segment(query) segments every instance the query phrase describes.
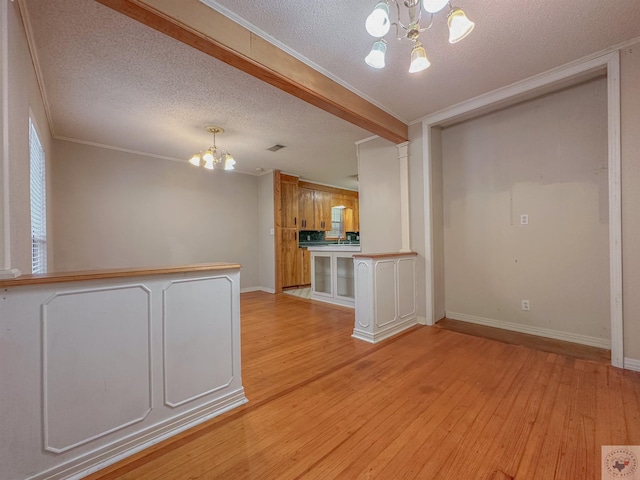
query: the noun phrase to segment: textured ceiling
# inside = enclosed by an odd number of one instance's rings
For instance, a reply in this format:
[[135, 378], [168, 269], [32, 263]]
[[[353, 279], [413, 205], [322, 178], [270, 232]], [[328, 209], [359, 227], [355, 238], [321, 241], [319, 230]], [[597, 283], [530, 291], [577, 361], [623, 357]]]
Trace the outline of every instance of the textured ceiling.
[[[317, 182], [357, 189], [356, 141], [371, 136], [369, 132], [346, 122], [95, 2], [83, 0], [26, 0], [26, 6], [50, 111], [55, 136], [186, 160], [195, 152], [211, 145], [211, 136], [203, 127], [212, 124], [222, 126], [226, 132], [216, 138], [217, 145], [231, 151], [236, 159], [238, 171], [255, 174], [257, 168], [277, 168]], [[276, 152], [267, 151], [275, 144], [283, 144], [286, 148]]]
[[[328, 0], [305, 2], [294, 0], [205, 0], [206, 4], [227, 9], [332, 74], [397, 117], [408, 122], [478, 95], [529, 77], [614, 45], [640, 36], [640, 2], [636, 0], [532, 0], [524, 1], [502, 0], [456, 0], [453, 5], [461, 7], [476, 24], [474, 31], [465, 39], [455, 44], [449, 44], [445, 10], [435, 15], [432, 28], [419, 35], [431, 62], [431, 68], [416, 74], [407, 73], [412, 42], [393, 39], [393, 27], [388, 35], [387, 68], [380, 70], [370, 68], [363, 61], [375, 40], [364, 29], [364, 21], [378, 0]], [[428, 17], [423, 16], [422, 26], [428, 25]], [[392, 6], [392, 22], [395, 13]]]
[[[216, 142], [233, 152], [241, 171], [255, 174], [255, 168], [277, 168], [318, 182], [354, 188], [351, 177], [357, 171], [354, 142], [370, 134], [109, 9], [88, 0], [25, 0], [55, 135], [175, 158], [188, 158], [194, 151], [208, 146], [211, 138], [202, 127], [216, 123], [227, 130]], [[640, 5], [638, 0], [543, 0], [516, 2], [509, 0], [458, 0], [477, 27], [469, 37], [454, 45], [448, 44], [445, 14], [437, 14], [432, 28], [420, 35], [433, 66], [417, 74], [407, 73], [410, 42], [389, 39], [386, 70], [374, 70], [362, 61], [374, 41], [364, 30], [364, 21], [376, 0], [327, 0], [307, 2], [288, 0], [206, 0], [208, 4], [264, 32], [397, 117], [408, 122], [448, 106], [640, 36]], [[275, 153], [265, 150], [278, 142], [288, 147]]]

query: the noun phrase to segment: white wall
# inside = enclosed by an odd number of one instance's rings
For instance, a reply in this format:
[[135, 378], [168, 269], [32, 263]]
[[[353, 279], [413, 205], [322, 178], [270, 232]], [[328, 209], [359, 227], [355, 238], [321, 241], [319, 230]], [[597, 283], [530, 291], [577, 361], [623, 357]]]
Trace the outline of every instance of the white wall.
[[[51, 139], [43, 103], [31, 60], [25, 33], [19, 14], [17, 3], [7, 2], [8, 52], [8, 121], [9, 192], [10, 256], [10, 267], [19, 269], [23, 273], [31, 273], [30, 185], [29, 176], [29, 114], [31, 109], [47, 159], [51, 156]], [[52, 221], [50, 214], [47, 222], [51, 227]]]
[[[609, 292], [607, 144], [607, 108], [606, 79], [598, 79], [444, 129], [442, 133], [443, 147], [445, 286], [446, 310], [450, 312], [608, 340], [610, 335]], [[530, 300], [531, 312], [522, 312], [521, 299]], [[520, 214], [529, 214], [529, 225], [520, 225]]]
[[425, 322], [427, 303], [426, 294], [425, 271], [426, 267], [425, 260], [425, 234], [424, 223], [425, 219], [423, 183], [424, 178], [423, 165], [422, 123], [409, 126], [409, 202], [410, 224], [410, 246], [412, 251], [418, 253], [416, 260], [416, 313], [421, 322]]
[[242, 263], [241, 288], [259, 287], [258, 208], [258, 177], [223, 171], [208, 171], [191, 165], [54, 139], [52, 165], [54, 232], [55, 239], [54, 266], [56, 271], [143, 266], [160, 266], [222, 261]]
[[622, 50], [621, 55], [621, 168], [622, 186], [622, 229], [623, 287], [624, 345], [624, 356], [637, 361], [636, 369], [640, 369], [640, 297], [640, 217], [638, 210], [640, 202], [640, 43]]
[[377, 138], [358, 145], [358, 168], [360, 231], [362, 253], [386, 253], [397, 252], [402, 248], [401, 229], [400, 192], [400, 175], [397, 145], [381, 138]]
[[275, 237], [271, 232], [274, 227], [274, 217], [275, 213], [274, 198], [274, 175], [272, 171], [262, 175], [258, 178], [259, 216], [259, 231], [258, 236], [260, 265], [259, 270], [260, 286], [264, 289], [270, 292], [275, 292]]
[[445, 317], [446, 310], [445, 287], [445, 258], [444, 254], [445, 242], [444, 233], [443, 190], [444, 186], [443, 182], [442, 141], [442, 130], [438, 127], [432, 127], [430, 133], [431, 163], [430, 180], [430, 191], [432, 226], [431, 224], [433, 244], [432, 246], [433, 256], [433, 321], [435, 322]]

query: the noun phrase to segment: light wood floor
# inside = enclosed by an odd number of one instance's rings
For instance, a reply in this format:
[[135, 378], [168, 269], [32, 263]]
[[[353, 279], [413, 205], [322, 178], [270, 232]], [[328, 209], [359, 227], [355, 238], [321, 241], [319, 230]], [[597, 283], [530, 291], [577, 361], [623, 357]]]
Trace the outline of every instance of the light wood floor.
[[432, 327], [418, 327], [375, 346], [351, 338], [354, 311], [284, 295], [258, 293], [242, 294], [243, 381], [250, 403], [89, 477], [93, 480], [218, 479], [366, 479], [571, 480], [600, 479], [600, 445], [640, 445], [640, 374], [612, 368], [601, 362], [583, 360]]

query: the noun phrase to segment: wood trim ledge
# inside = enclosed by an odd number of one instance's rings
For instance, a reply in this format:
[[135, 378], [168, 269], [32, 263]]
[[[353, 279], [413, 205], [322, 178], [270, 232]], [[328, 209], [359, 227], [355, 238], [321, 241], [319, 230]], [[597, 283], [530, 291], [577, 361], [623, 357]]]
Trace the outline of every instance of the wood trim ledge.
[[142, 267], [115, 269], [92, 270], [67, 272], [55, 272], [43, 274], [35, 274], [23, 275], [13, 279], [3, 280], [0, 281], [0, 288], [16, 286], [35, 285], [80, 281], [146, 276], [172, 274], [178, 273], [209, 272], [223, 270], [237, 270], [241, 268], [241, 264], [217, 262], [218, 263], [206, 263], [181, 266], [163, 267]]
[[369, 258], [373, 259], [384, 258], [389, 258], [405, 256], [415, 256], [419, 255], [415, 252], [394, 252], [390, 253], [383, 253], [365, 254], [359, 253], [353, 255], [353, 258]]

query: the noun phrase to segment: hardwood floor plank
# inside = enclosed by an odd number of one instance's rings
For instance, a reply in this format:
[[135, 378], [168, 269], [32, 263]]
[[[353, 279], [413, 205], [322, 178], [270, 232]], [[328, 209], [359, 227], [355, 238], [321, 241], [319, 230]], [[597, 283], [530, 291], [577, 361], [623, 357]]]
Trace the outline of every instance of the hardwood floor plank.
[[[442, 417], [436, 419], [434, 412], [441, 412], [447, 408], [454, 410], [460, 402], [469, 397], [472, 385], [469, 380], [484, 368], [481, 363], [468, 370], [463, 363], [458, 363], [450, 368], [433, 368], [442, 365], [431, 355], [430, 363], [424, 363], [425, 370], [434, 372], [429, 377], [429, 385], [423, 380], [403, 392], [403, 396], [412, 400], [399, 406], [391, 404], [364, 427], [354, 434], [341, 448], [351, 451], [356, 451], [360, 453], [352, 457], [345, 457], [342, 450], [332, 452], [332, 455], [325, 458], [304, 478], [353, 478], [364, 471], [370, 476], [375, 467], [368, 465], [385, 452], [396, 452], [399, 446], [415, 440], [421, 432], [429, 430], [429, 422], [442, 421]], [[375, 434], [384, 430], [385, 436]]]
[[[640, 424], [640, 381], [633, 381], [637, 379], [637, 372], [623, 372], [623, 386], [622, 390], [624, 411], [622, 416], [625, 420], [628, 435], [625, 444], [630, 445], [640, 445], [640, 431], [635, 427]], [[632, 388], [623, 388], [628, 385]]]
[[532, 352], [526, 352], [519, 348], [512, 347], [505, 345], [505, 352], [509, 352], [516, 360], [512, 360], [502, 356], [502, 362], [494, 364], [494, 371], [499, 371], [504, 373], [497, 388], [483, 398], [480, 406], [471, 409], [477, 413], [471, 425], [466, 429], [461, 440], [445, 459], [437, 473], [439, 477], [450, 478], [456, 474], [468, 478], [485, 478], [496, 470], [498, 459], [490, 455], [492, 446], [504, 427], [505, 418], [511, 405], [520, 393], [523, 385], [528, 378], [528, 369], [531, 365]]
[[354, 311], [329, 307], [287, 295], [272, 295], [254, 292], [241, 295], [243, 381], [251, 402], [90, 476], [90, 480], [347, 479], [512, 480], [582, 480], [599, 476], [600, 448], [603, 444], [640, 444], [640, 375], [598, 363], [432, 327], [419, 327], [374, 346], [351, 338]]

